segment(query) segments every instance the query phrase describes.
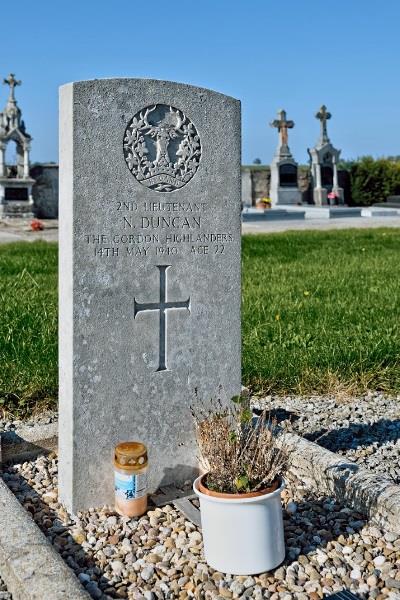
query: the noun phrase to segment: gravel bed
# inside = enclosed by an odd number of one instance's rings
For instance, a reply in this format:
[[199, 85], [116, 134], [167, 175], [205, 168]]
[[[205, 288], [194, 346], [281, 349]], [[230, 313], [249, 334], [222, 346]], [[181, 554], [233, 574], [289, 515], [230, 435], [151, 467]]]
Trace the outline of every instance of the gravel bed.
[[12, 596], [11, 593], [8, 592], [5, 584], [0, 575], [0, 600], [12, 600]]
[[380, 393], [371, 393], [360, 398], [344, 399], [327, 396], [317, 396], [309, 398], [297, 397], [267, 397], [263, 399], [253, 398], [252, 403], [255, 408], [270, 407], [280, 422], [290, 426], [294, 432], [334, 452], [341, 454], [374, 471], [379, 472], [391, 478], [395, 483], [400, 484], [400, 396], [390, 398]]
[[98, 510], [91, 509], [72, 518], [57, 501], [57, 458], [52, 455], [5, 468], [3, 478], [77, 576], [93, 598], [105, 600], [119, 598], [153, 600], [171, 598], [227, 599], [234, 598], [315, 600], [347, 588], [363, 599], [400, 599], [400, 537], [367, 524], [361, 515], [337, 504], [333, 499], [312, 497], [298, 482], [289, 482], [284, 494], [284, 516], [287, 551], [285, 562], [274, 571], [256, 576], [235, 576], [219, 573], [208, 567], [204, 560], [201, 532], [172, 506], [151, 509], [139, 520], [117, 516], [109, 506]]
[[13, 431], [23, 426], [28, 427], [32, 427], [36, 425], [47, 425], [58, 420], [58, 415], [56, 411], [44, 411], [44, 412], [34, 416], [27, 420], [22, 420], [18, 419], [14, 420], [0, 419], [0, 433], [3, 432]]
[[[379, 472], [391, 478], [395, 483], [400, 484], [400, 397], [387, 397], [381, 393], [371, 393], [361, 397], [350, 399], [331, 396], [321, 396], [307, 397], [297, 396], [252, 398], [252, 404], [254, 408], [270, 407], [282, 423], [290, 424], [292, 430], [302, 436], [334, 452], [341, 454], [374, 471]], [[57, 421], [59, 415], [54, 411], [48, 411], [26, 421], [16, 420], [12, 421], [0, 419], [0, 431], [11, 431], [23, 426], [33, 426], [37, 424], [47, 424]]]

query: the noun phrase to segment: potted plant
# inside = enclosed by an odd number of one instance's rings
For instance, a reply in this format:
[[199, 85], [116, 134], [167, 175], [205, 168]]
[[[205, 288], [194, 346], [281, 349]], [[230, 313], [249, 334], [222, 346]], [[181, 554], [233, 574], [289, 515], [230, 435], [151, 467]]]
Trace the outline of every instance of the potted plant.
[[238, 575], [249, 575], [271, 570], [276, 567], [284, 560], [285, 554], [281, 496], [284, 485], [283, 476], [289, 451], [283, 442], [277, 444], [278, 433], [275, 421], [271, 421], [268, 412], [264, 412], [255, 420], [246, 400], [236, 396], [231, 407], [225, 407], [219, 402], [206, 412], [194, 413], [200, 462], [204, 474], [197, 478], [193, 486], [195, 494], [199, 496], [205, 557], [209, 565], [218, 571]]

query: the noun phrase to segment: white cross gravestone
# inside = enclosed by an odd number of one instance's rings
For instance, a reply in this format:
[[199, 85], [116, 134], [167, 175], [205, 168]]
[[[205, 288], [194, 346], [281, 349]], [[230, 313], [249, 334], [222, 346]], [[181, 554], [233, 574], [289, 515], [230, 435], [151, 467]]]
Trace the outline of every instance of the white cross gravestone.
[[241, 375], [240, 352], [240, 101], [212, 91], [172, 82], [131, 79], [82, 81], [62, 86], [60, 93], [60, 422], [59, 443], [60, 499], [72, 512], [113, 502], [113, 448], [119, 441], [134, 440], [145, 442], [149, 451], [149, 487], [182, 482], [196, 475], [197, 462], [190, 408], [220, 395], [224, 403], [240, 392]]

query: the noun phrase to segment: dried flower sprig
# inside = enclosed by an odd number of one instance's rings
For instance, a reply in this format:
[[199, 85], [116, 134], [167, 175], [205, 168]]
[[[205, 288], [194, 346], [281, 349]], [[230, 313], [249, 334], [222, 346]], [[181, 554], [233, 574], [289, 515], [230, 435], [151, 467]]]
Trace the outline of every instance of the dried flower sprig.
[[264, 410], [259, 417], [254, 418], [245, 397], [238, 396], [233, 398], [231, 406], [223, 406], [220, 400], [212, 401], [209, 408], [192, 410], [193, 417], [195, 422], [200, 464], [207, 473], [207, 487], [214, 491], [229, 493], [242, 493], [259, 491], [272, 485], [285, 472], [289, 450], [284, 443], [277, 444], [276, 440], [280, 434], [277, 427], [276, 419], [271, 419], [268, 410]]

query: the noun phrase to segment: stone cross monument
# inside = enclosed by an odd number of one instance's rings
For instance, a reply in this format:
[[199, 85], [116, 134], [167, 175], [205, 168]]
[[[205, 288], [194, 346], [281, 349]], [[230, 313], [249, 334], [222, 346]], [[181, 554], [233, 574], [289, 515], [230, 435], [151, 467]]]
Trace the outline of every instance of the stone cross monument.
[[[9, 95], [5, 108], [0, 114], [0, 216], [17, 216], [32, 217], [32, 207], [33, 203], [32, 192], [32, 187], [35, 182], [30, 176], [30, 165], [29, 158], [30, 146], [32, 138], [26, 131], [24, 122], [21, 118], [21, 111], [15, 98], [15, 88], [22, 83], [12, 73], [2, 82], [9, 86]], [[6, 164], [6, 149], [9, 143], [15, 144], [16, 154], [16, 164]]]
[[115, 444], [128, 440], [145, 442], [149, 453], [149, 490], [190, 479], [196, 474], [197, 454], [190, 410], [219, 397], [225, 404], [241, 390], [240, 279], [241, 215], [240, 182], [240, 101], [212, 91], [174, 82], [133, 79], [107, 79], [67, 84], [60, 89], [60, 420], [59, 447], [61, 500], [72, 512], [114, 502], [113, 451]]
[[338, 164], [341, 151], [335, 148], [330, 141], [327, 130], [327, 122], [331, 117], [331, 113], [327, 111], [327, 107], [323, 104], [315, 116], [320, 122], [320, 136], [314, 148], [308, 150], [310, 158], [313, 187], [313, 199], [315, 205], [344, 204], [344, 196], [343, 189], [339, 187], [338, 176]]
[[277, 151], [277, 156], [291, 156], [291, 154], [288, 145], [288, 129], [294, 128], [294, 121], [286, 119], [286, 111], [282, 109], [278, 113], [279, 119], [275, 119], [270, 123], [271, 127], [277, 128], [279, 133], [279, 141]]
[[320, 109], [316, 114], [316, 118], [320, 121], [321, 129], [320, 137], [319, 141], [319, 145], [323, 146], [322, 145], [330, 143], [330, 140], [328, 136], [327, 129], [327, 122], [331, 117], [331, 113], [327, 111], [326, 105], [322, 105]]
[[297, 164], [290, 151], [288, 143], [288, 129], [292, 129], [295, 125], [293, 120], [287, 120], [286, 111], [281, 109], [278, 113], [278, 119], [271, 121], [270, 126], [278, 129], [279, 135], [279, 139], [278, 144], [271, 166], [270, 195], [272, 206], [294, 204], [301, 204], [301, 193], [298, 187], [297, 176]]

